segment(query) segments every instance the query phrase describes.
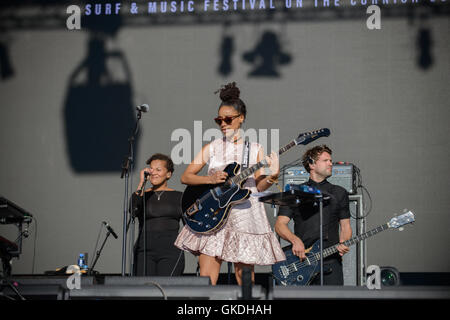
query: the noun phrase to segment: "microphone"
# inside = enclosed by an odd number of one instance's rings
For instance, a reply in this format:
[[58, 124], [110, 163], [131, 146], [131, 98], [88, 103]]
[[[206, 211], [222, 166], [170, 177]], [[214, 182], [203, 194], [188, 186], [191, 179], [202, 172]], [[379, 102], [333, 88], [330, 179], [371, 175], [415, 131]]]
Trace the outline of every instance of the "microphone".
[[115, 239], [119, 238], [118, 237], [117, 235], [109, 224], [105, 221], [103, 221], [103, 223], [106, 227], [108, 231], [112, 234]]
[[149, 111], [149, 107], [148, 104], [141, 104], [143, 105], [138, 105], [136, 108], [136, 110], [143, 112], [147, 112]]
[[[150, 173], [146, 171], [144, 171], [144, 181], [140, 189], [139, 194], [139, 195], [143, 195], [146, 182], [147, 182], [148, 178], [150, 175]], [[138, 208], [134, 209], [137, 210], [137, 209]]]

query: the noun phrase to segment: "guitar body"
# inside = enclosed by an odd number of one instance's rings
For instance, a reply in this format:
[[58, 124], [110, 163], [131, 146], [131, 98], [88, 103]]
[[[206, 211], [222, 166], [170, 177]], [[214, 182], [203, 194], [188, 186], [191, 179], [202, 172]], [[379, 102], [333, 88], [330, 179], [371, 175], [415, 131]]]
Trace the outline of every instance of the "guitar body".
[[272, 272], [277, 284], [304, 286], [309, 284], [320, 272], [320, 259], [317, 258], [320, 252], [320, 241], [317, 241], [311, 248], [307, 250], [306, 259], [301, 262], [298, 256], [294, 255], [290, 248], [284, 250], [287, 259], [272, 265]]
[[[242, 202], [250, 196], [251, 191], [246, 189], [242, 189], [240, 185], [234, 184], [230, 185], [222, 184], [220, 185], [210, 185], [188, 186], [183, 193], [181, 207], [182, 205], [183, 217], [187, 226], [194, 232], [202, 234], [208, 234], [213, 233], [219, 230], [223, 227], [227, 220], [232, 206], [237, 203]], [[239, 171], [240, 165], [235, 162], [228, 165], [223, 171], [227, 172], [228, 177], [234, 177]]]

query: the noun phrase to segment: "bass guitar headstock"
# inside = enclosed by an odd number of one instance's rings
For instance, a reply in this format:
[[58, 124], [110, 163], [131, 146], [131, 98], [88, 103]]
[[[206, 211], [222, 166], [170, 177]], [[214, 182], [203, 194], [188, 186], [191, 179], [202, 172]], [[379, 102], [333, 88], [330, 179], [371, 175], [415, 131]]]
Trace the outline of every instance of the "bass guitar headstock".
[[403, 226], [407, 224], [413, 223], [415, 220], [413, 212], [409, 211], [401, 215], [397, 216], [393, 218], [387, 223], [390, 229], [391, 228], [396, 228], [400, 230], [401, 231]]
[[315, 130], [316, 131], [302, 133], [294, 140], [296, 145], [300, 144], [305, 145], [306, 145], [316, 140], [321, 137], [328, 137], [330, 134], [330, 130], [327, 128], [321, 128], [323, 129]]

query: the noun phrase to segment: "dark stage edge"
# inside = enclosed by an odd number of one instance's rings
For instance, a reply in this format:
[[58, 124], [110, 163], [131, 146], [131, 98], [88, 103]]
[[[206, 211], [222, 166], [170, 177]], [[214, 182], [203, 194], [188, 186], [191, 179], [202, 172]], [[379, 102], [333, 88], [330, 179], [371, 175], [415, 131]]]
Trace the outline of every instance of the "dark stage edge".
[[[81, 289], [68, 289], [66, 284], [69, 276], [17, 275], [11, 277], [10, 280], [21, 295], [28, 300], [148, 300], [242, 300], [242, 288], [234, 284], [223, 284], [219, 281], [218, 286], [210, 286], [208, 278], [192, 276], [172, 277], [122, 277], [118, 275], [109, 275], [92, 277], [88, 276], [81, 276]], [[365, 287], [347, 286], [313, 286], [303, 287], [263, 286], [257, 282], [252, 288], [252, 299], [261, 301], [276, 300], [338, 301], [351, 300], [367, 301], [388, 300], [409, 300], [413, 301], [424, 300], [450, 300], [450, 286], [444, 285], [446, 281], [436, 282], [442, 285], [404, 285], [389, 287], [383, 287], [379, 290], [370, 290]], [[3, 286], [0, 292], [0, 300], [6, 300], [7, 296], [16, 299], [20, 298], [9, 286]], [[421, 283], [417, 279], [414, 283]], [[269, 282], [266, 278], [265, 283]]]
[[394, 299], [407, 300], [446, 300], [450, 299], [450, 287], [442, 286], [406, 286], [384, 287], [378, 290], [370, 290], [365, 287], [342, 286], [308, 287], [276, 287], [269, 293], [268, 300], [328, 300], [390, 300]]

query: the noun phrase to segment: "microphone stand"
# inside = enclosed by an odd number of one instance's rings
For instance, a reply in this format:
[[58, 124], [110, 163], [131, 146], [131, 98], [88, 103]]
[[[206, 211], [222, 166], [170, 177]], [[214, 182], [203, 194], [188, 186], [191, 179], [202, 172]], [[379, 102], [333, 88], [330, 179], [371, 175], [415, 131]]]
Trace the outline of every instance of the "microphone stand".
[[323, 196], [323, 194], [316, 195], [317, 200], [318, 198], [319, 206], [320, 234], [320, 285], [323, 286]]
[[135, 221], [135, 217], [131, 216], [127, 224], [127, 233], [128, 231], [131, 223], [133, 225], [132, 230], [130, 242], [130, 252], [132, 252], [130, 259], [131, 259], [130, 264], [130, 276], [134, 276], [134, 254], [133, 250], [134, 248], [132, 244], [132, 241], [134, 241], [134, 235]]
[[[132, 233], [132, 239], [133, 243], [130, 247], [134, 250], [134, 233], [135, 225], [134, 227], [135, 222], [136, 212], [135, 214], [136, 208], [132, 207], [131, 209], [132, 211], [130, 219], [127, 224], [127, 230], [128, 232], [129, 228], [131, 222], [133, 224]], [[143, 194], [143, 199], [142, 203], [143, 207], [142, 211], [145, 213], [145, 205], [146, 207], [145, 200], [145, 193], [144, 193], [146, 182], [147, 184], [147, 175], [144, 176], [144, 181], [139, 191], [138, 192], [139, 195]], [[131, 276], [135, 276], [134, 275], [135, 262], [133, 258], [130, 265], [131, 271]], [[144, 235], [144, 250], [146, 250], [146, 235]], [[147, 231], [146, 230], [145, 227], [145, 223], [143, 226], [143, 232]], [[146, 261], [144, 264], [144, 269], [146, 266]], [[145, 221], [145, 214], [144, 216], [144, 223]], [[140, 238], [139, 236], [138, 239]]]
[[144, 243], [143, 246], [143, 251], [144, 249], [143, 256], [143, 276], [147, 276], [146, 263], [146, 259], [147, 255], [146, 248], [147, 243], [146, 226], [146, 204], [145, 189], [145, 185], [147, 181], [147, 177], [148, 176], [144, 175], [145, 179], [141, 189], [140, 194], [142, 194], [143, 199], [142, 202], [143, 211], [142, 218], [142, 234]]
[[129, 143], [129, 152], [124, 161], [122, 167], [121, 179], [125, 178], [125, 184], [123, 214], [123, 228], [122, 251], [122, 266], [121, 275], [125, 277], [126, 268], [127, 248], [127, 227], [129, 204], [129, 185], [133, 185], [129, 183], [130, 178], [130, 174], [133, 170], [134, 160], [134, 154], [133, 149], [135, 138], [137, 134], [139, 126], [138, 125], [142, 115], [142, 111], [138, 110], [137, 116], [137, 120], [135, 126], [132, 136], [128, 139]]
[[134, 253], [135, 226], [135, 217], [133, 216], [131, 216], [127, 226], [127, 233], [131, 222], [132, 226], [130, 237], [130, 242], [129, 246], [130, 254], [130, 262], [129, 260], [130, 268], [130, 276], [134, 276], [134, 259], [135, 251]]
[[108, 231], [104, 240], [100, 248], [96, 253], [96, 256], [90, 269], [89, 270], [88, 274], [91, 275], [95, 272], [94, 269], [95, 266], [98, 260], [105, 245], [107, 240], [111, 233], [112, 232]]
[[[132, 225], [130, 240], [130, 276], [134, 276], [135, 260], [134, 255], [135, 257], [135, 246], [134, 242], [135, 236], [135, 216], [136, 218], [135, 209], [132, 203], [131, 202], [130, 212], [131, 213], [130, 220], [128, 220], [127, 226], [126, 228], [128, 233], [131, 222]], [[144, 182], [140, 190], [139, 191], [139, 195], [144, 194], [143, 190], [144, 190], [146, 182], [147, 182], [147, 177], [145, 174], [144, 178]], [[145, 209], [145, 205], [144, 203], [144, 207]], [[133, 212], [131, 212], [132, 209]]]

